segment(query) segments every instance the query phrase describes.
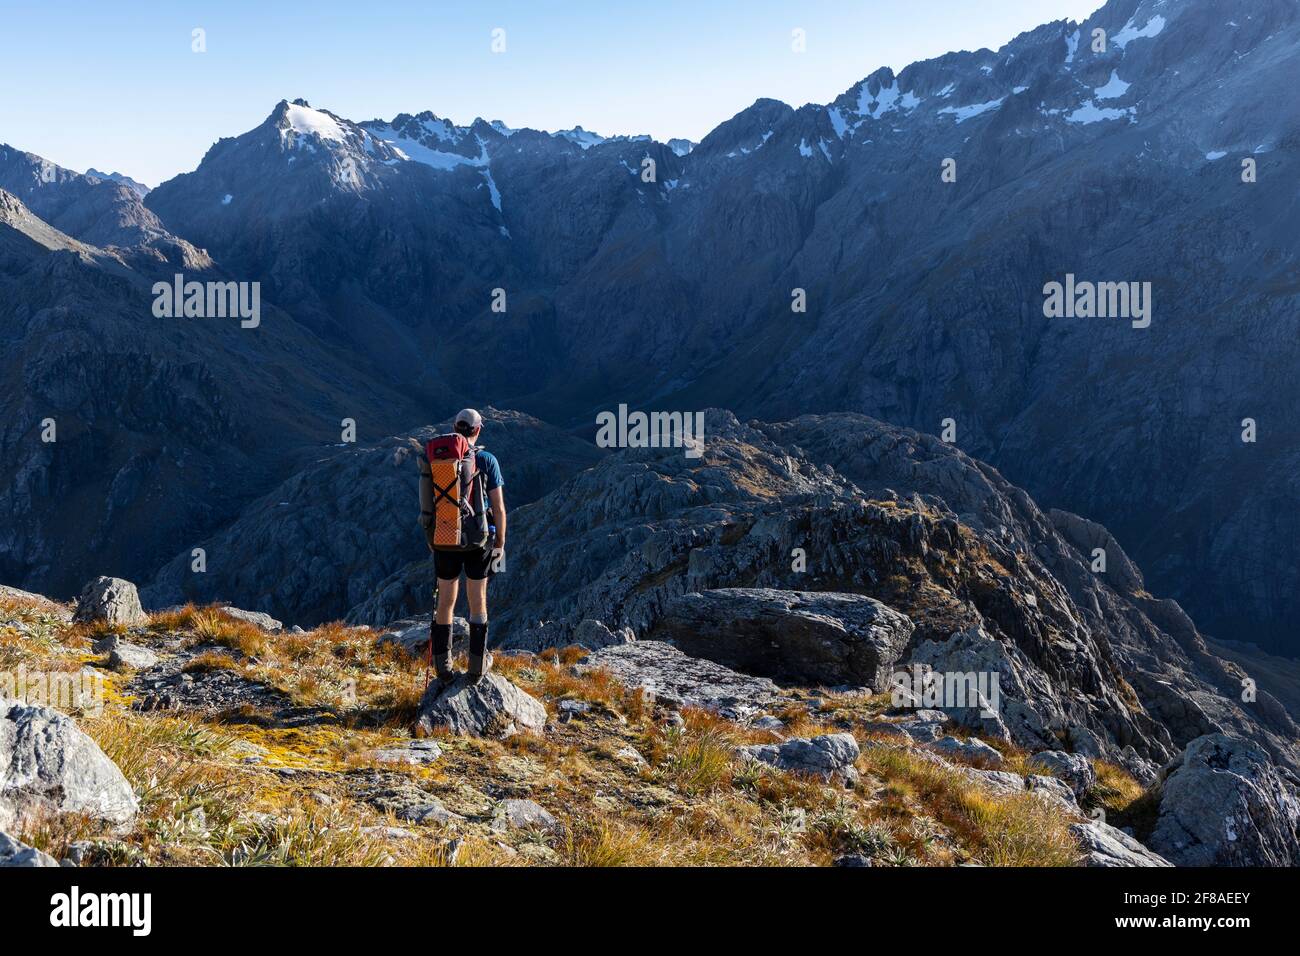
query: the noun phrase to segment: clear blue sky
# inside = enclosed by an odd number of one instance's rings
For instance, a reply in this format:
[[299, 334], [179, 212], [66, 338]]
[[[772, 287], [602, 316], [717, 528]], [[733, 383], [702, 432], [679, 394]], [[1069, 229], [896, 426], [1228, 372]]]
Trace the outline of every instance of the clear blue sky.
[[[508, 2], [418, 0], [223, 0], [214, 3], [165, 0], [4, 0], [0, 5], [0, 140], [82, 172], [89, 166], [123, 172], [151, 185], [195, 167], [212, 142], [256, 126], [279, 99], [300, 97], [355, 121], [428, 109], [463, 124], [478, 116], [551, 131], [579, 124], [603, 134], [648, 133], [661, 140], [676, 136], [696, 139], [762, 96], [796, 105], [827, 102], [881, 65], [895, 67], [957, 49], [997, 48], [1018, 33], [1052, 19], [1087, 17], [1103, 0], [657, 0], [653, 3], [575, 0]], [[492, 54], [489, 35], [496, 26], [506, 30], [506, 53]], [[191, 53], [191, 30], [206, 30], [207, 53]], [[792, 29], [806, 30], [807, 53], [791, 52]]]

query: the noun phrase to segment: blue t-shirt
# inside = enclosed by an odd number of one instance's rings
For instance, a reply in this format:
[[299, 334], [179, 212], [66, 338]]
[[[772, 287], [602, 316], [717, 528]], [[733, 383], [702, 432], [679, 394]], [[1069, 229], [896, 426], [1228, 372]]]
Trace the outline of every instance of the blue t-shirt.
[[485, 450], [476, 451], [476, 468], [485, 474], [484, 482], [486, 490], [490, 491], [498, 488], [502, 488], [504, 484], [499, 463], [493, 454]]

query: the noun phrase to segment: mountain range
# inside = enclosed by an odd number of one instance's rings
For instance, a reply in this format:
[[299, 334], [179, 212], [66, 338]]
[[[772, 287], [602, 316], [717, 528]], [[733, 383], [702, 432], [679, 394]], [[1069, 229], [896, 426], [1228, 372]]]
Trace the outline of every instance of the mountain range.
[[[257, 128], [214, 144], [197, 168], [146, 192], [121, 175], [77, 174], [10, 146], [0, 147], [0, 334], [4, 347], [0, 580], [64, 597], [95, 573], [155, 582], [145, 595], [178, 596], [194, 546], [221, 541], [211, 556], [229, 568], [277, 553], [252, 527], [278, 528], [286, 481], [310, 503], [311, 476], [359, 452], [340, 436], [346, 418], [377, 462], [390, 436], [409, 436], [461, 405], [493, 406], [556, 435], [535, 453], [557, 472], [534, 486], [539, 497], [597, 458], [568, 443], [593, 436], [596, 413], [622, 404], [649, 409], [729, 408], [742, 421], [854, 412], [925, 433], [948, 433], [961, 452], [988, 462], [1042, 505], [1100, 522], [1143, 570], [1150, 591], [1175, 597], [1204, 633], [1294, 656], [1300, 582], [1295, 368], [1297, 104], [1285, 94], [1300, 73], [1300, 12], [1290, 0], [1112, 0], [1084, 22], [1050, 22], [993, 51], [960, 52], [868, 76], [830, 103], [797, 108], [762, 98], [696, 143], [510, 128], [498, 120], [460, 125], [427, 112], [358, 123], [302, 100], [281, 101]], [[259, 282], [266, 313], [256, 330], [222, 319], [155, 319], [150, 288], [178, 273], [197, 280]], [[1046, 317], [1043, 288], [1067, 280], [1151, 284], [1151, 320]], [[305, 621], [353, 613], [364, 588], [321, 587], [306, 601], [231, 572], [221, 597]], [[405, 543], [374, 570], [399, 575], [420, 553]], [[58, 423], [57, 442], [39, 440], [44, 419]], [[399, 587], [387, 614], [412, 610]]]

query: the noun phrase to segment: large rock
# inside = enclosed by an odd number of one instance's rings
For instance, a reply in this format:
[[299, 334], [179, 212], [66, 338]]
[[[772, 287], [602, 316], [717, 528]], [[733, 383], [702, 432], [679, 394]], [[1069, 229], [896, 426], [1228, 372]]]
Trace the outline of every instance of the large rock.
[[1030, 767], [1041, 769], [1046, 773], [1063, 781], [1070, 787], [1076, 797], [1081, 798], [1096, 784], [1096, 774], [1090, 761], [1085, 756], [1061, 751], [1046, 751], [1033, 755], [1027, 762]]
[[953, 757], [963, 761], [981, 764], [992, 769], [998, 769], [1004, 761], [1001, 753], [990, 745], [976, 738], [960, 738], [952, 736], [947, 736], [929, 745], [932, 749], [948, 757]]
[[135, 585], [129, 581], [119, 578], [100, 576], [87, 583], [80, 594], [74, 620], [81, 623], [104, 623], [129, 627], [146, 624], [148, 619], [143, 610]]
[[635, 640], [635, 636], [630, 628], [624, 627], [614, 632], [602, 622], [594, 619], [584, 619], [574, 630], [572, 637], [573, 643], [595, 650], [610, 646], [617, 646], [629, 643]]
[[1256, 743], [1213, 733], [1192, 741], [1184, 753], [1164, 770], [1153, 794], [1158, 802], [1159, 816], [1147, 844], [1178, 866], [1300, 866], [1300, 841], [1296, 838], [1300, 819], [1300, 803], [1265, 751]]
[[674, 707], [690, 706], [710, 710], [732, 719], [744, 720], [770, 709], [779, 707], [782, 701], [779, 690], [770, 680], [743, 675], [715, 663], [691, 657], [675, 647], [660, 641], [648, 640], [604, 648], [590, 655], [578, 668], [584, 672], [596, 669], [607, 671], [623, 686], [648, 692], [658, 701]]
[[38, 849], [26, 845], [0, 830], [0, 868], [56, 867], [60, 864], [51, 857]]
[[223, 613], [231, 617], [244, 621], [270, 633], [281, 633], [284, 629], [283, 622], [264, 612], [247, 610], [232, 606], [223, 606], [221, 609]]
[[669, 604], [653, 636], [671, 641], [687, 653], [712, 660], [741, 671], [793, 682], [833, 685], [852, 684], [884, 691], [891, 671], [914, 629], [909, 619], [876, 600], [859, 594], [781, 590], [769, 588], [722, 588], [684, 594]]
[[462, 674], [446, 686], [432, 681], [421, 702], [416, 732], [425, 735], [443, 727], [455, 735], [506, 738], [520, 731], [542, 731], [547, 717], [543, 704], [497, 673], [489, 673], [474, 685]]
[[0, 829], [10, 829], [35, 816], [50, 813], [85, 814], [118, 826], [131, 822], [138, 810], [138, 801], [127, 779], [92, 739], [79, 729], [70, 718], [47, 708], [0, 700]]
[[1129, 835], [1105, 823], [1097, 821], [1072, 823], [1069, 830], [1079, 843], [1084, 855], [1084, 865], [1090, 867], [1169, 867], [1174, 864], [1153, 852]]
[[860, 753], [859, 744], [850, 733], [838, 733], [806, 738], [793, 738], [778, 744], [751, 745], [738, 748], [737, 753], [742, 759], [755, 760], [789, 772], [817, 776], [827, 780], [836, 779], [851, 782], [858, 778], [854, 765]]
[[[428, 655], [432, 613], [428, 613], [392, 622], [387, 625], [383, 633], [376, 638], [376, 645], [392, 644], [421, 659]], [[468, 620], [461, 617], [453, 617], [452, 647], [459, 645], [468, 640]]]
[[118, 641], [110, 648], [108, 662], [109, 666], [116, 670], [128, 669], [133, 670], [142, 670], [156, 666], [159, 661], [159, 656], [148, 648]]

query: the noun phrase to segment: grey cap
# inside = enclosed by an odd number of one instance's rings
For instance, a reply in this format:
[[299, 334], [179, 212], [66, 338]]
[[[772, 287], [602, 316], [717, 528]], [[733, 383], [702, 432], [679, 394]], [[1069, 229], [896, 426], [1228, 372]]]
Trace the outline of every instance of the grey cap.
[[471, 430], [480, 428], [483, 423], [482, 417], [478, 411], [472, 408], [465, 408], [458, 412], [455, 418], [455, 425], [466, 424]]

